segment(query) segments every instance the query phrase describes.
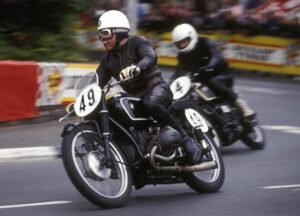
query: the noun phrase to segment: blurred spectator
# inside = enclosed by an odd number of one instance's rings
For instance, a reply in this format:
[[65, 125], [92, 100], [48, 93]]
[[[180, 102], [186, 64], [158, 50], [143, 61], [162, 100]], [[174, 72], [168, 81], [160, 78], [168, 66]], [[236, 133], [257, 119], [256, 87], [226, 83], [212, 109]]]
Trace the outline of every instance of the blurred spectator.
[[295, 16], [300, 9], [300, 0], [265, 0], [260, 6], [256, 8], [251, 11], [251, 16], [263, 29], [265, 34], [276, 35], [282, 36], [280, 35], [288, 36], [299, 37], [297, 32], [299, 32], [299, 24], [294, 20], [296, 20]]
[[138, 7], [139, 22], [138, 27], [141, 29], [148, 31], [152, 31], [161, 30], [165, 27], [167, 18], [162, 9], [162, 4], [165, 4], [162, 2], [158, 1], [154, 1], [150, 4], [151, 3], [141, 3]]
[[[291, 37], [299, 37], [300, 33], [299, 27], [300, 7], [300, 0], [205, 0], [201, 1], [193, 0], [139, 0], [137, 5], [138, 21], [138, 28], [145, 31], [167, 32], [179, 23], [190, 23], [198, 29], [202, 31], [222, 31], [228, 33], [260, 34], [286, 36]], [[94, 25], [95, 22], [100, 15], [107, 10], [112, 9], [120, 10], [126, 12], [125, 4], [127, 0], [111, 0], [107, 1], [101, 0], [96, 0], [96, 4], [87, 12], [81, 15], [81, 19], [84, 26]]]
[[[219, 0], [205, 0], [205, 12], [203, 15], [203, 23], [202, 30], [206, 30], [210, 31], [211, 30], [215, 30], [220, 28], [223, 26], [222, 22], [219, 18], [220, 3]], [[196, 24], [195, 27], [197, 28]]]
[[[145, 3], [140, 3], [138, 13], [140, 18], [143, 18], [139, 22], [139, 27], [144, 30], [148, 30], [163, 31], [165, 32], [172, 29], [176, 24], [183, 22], [195, 22], [195, 23], [199, 22], [198, 18], [198, 14], [194, 8], [194, 0], [185, 0], [173, 2], [171, 1], [163, 1], [155, 0], [150, 2], [145, 5]], [[146, 8], [147, 13], [144, 13]]]
[[260, 34], [299, 37], [299, 18], [300, 4], [300, 0], [221, 0], [219, 1], [215, 0], [206, 1], [206, 12], [203, 17], [204, 22], [203, 27], [204, 30], [216, 30], [216, 29], [224, 31], [228, 33], [236, 33], [234, 32], [249, 34]]
[[221, 0], [221, 7], [219, 11], [219, 21], [220, 19], [223, 23], [222, 28], [224, 29], [222, 30], [227, 30], [235, 32], [237, 30], [239, 30], [239, 22], [241, 21], [243, 13], [243, 7], [240, 3], [239, 0]]
[[81, 26], [95, 26], [95, 23], [96, 25], [98, 19], [105, 11], [115, 9], [113, 10], [117, 10], [124, 11], [124, 0], [108, 0], [110, 1], [102, 0], [96, 0], [94, 5], [86, 11], [81, 14], [80, 15]]
[[248, 0], [244, 1], [244, 7], [245, 11], [250, 11], [259, 7], [264, 1], [265, 0]]
[[281, 35], [285, 36], [292, 37], [300, 38], [300, 1], [298, 0], [289, 0], [291, 1], [287, 1], [283, 6], [285, 11], [284, 18], [280, 20], [280, 24], [279, 22], [280, 27], [280, 31]]

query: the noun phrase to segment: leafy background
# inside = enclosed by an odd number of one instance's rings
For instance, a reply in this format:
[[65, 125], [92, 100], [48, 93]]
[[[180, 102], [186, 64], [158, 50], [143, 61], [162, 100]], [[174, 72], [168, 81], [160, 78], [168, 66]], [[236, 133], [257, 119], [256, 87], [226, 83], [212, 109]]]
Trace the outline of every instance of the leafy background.
[[85, 61], [87, 60], [84, 54], [86, 50], [75, 42], [75, 36], [72, 28], [76, 22], [80, 13], [88, 8], [95, 3], [95, 0], [1, 0], [0, 5], [0, 60], [6, 59], [21, 60], [50, 61]]

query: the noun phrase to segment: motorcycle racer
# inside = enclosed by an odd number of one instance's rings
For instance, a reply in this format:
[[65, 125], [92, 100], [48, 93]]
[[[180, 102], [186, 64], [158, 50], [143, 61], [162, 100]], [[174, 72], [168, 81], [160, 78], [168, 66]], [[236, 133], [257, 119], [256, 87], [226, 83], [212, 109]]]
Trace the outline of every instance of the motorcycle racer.
[[111, 10], [106, 12], [99, 18], [98, 25], [98, 31], [99, 39], [105, 47], [106, 51], [101, 57], [100, 64], [96, 71], [99, 76], [100, 87], [104, 87], [107, 82], [113, 77], [117, 80], [125, 80], [121, 84], [122, 88], [127, 92], [141, 98], [144, 109], [148, 113], [163, 126], [169, 125], [178, 131], [182, 137], [182, 145], [187, 155], [187, 162], [194, 165], [200, 161], [201, 151], [200, 145], [190, 138], [177, 121], [168, 111], [168, 108], [172, 102], [173, 96], [169, 86], [162, 78], [157, 66], [157, 57], [155, 52], [146, 38], [139, 36], [135, 36], [129, 35], [130, 27], [128, 19], [121, 11]]
[[246, 118], [252, 118], [255, 114], [254, 110], [249, 107], [247, 103], [243, 98], [239, 98], [233, 89], [234, 83], [234, 79], [233, 75], [229, 73], [228, 64], [215, 44], [208, 39], [198, 36], [196, 29], [192, 25], [185, 23], [176, 26], [172, 32], [172, 40], [178, 51], [177, 60], [178, 58], [178, 64], [174, 73], [169, 80], [171, 81], [180, 76], [184, 75], [185, 71], [191, 71], [193, 80], [200, 82], [206, 85], [217, 94], [227, 99], [238, 107]]

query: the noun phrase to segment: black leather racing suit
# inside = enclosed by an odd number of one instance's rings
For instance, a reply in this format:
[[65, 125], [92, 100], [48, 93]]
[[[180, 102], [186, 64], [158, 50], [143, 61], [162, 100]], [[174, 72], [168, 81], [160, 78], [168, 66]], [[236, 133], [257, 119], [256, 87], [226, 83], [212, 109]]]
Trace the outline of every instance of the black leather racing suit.
[[157, 66], [157, 57], [151, 45], [144, 37], [136, 36], [129, 36], [127, 43], [122, 48], [107, 52], [102, 55], [99, 67], [96, 69], [99, 76], [99, 82], [102, 89], [112, 76], [117, 80], [120, 80], [119, 75], [121, 70], [133, 64], [138, 66], [141, 70], [140, 74], [128, 81], [121, 84], [122, 88], [129, 93], [141, 97], [145, 111], [164, 126], [169, 125], [178, 130], [178, 125], [174, 117], [170, 115], [167, 109], [173, 101], [173, 95], [167, 83], [162, 78]]
[[123, 89], [129, 93], [141, 97], [143, 105], [145, 111], [155, 119], [163, 126], [167, 126], [168, 125], [179, 131], [182, 136], [182, 141], [183, 147], [187, 154], [187, 161], [190, 163], [197, 163], [201, 155], [200, 147], [196, 144], [194, 140], [190, 139], [186, 132], [181, 127], [175, 118], [167, 110], [173, 99], [173, 94], [168, 84], [161, 78], [161, 74], [158, 70], [157, 65], [157, 57], [151, 45], [145, 38], [138, 36], [130, 36], [126, 44], [122, 48], [107, 52], [102, 56], [100, 64], [97, 70], [100, 86], [103, 88], [106, 83], [113, 77], [117, 80], [119, 80], [119, 74], [121, 70], [133, 64], [138, 66], [141, 70], [140, 74], [125, 83], [122, 84]]
[[[209, 40], [205, 38], [199, 37], [196, 45], [194, 49], [189, 52], [183, 53], [178, 53], [178, 65], [175, 72], [170, 79], [171, 81], [189, 71], [195, 74], [199, 72], [199, 76], [195, 77], [194, 80], [201, 82], [206, 85], [211, 89], [217, 94], [231, 101], [231, 102], [235, 102], [237, 98], [236, 94], [232, 88], [234, 84], [234, 80], [233, 76], [229, 73], [228, 68], [228, 64], [224, 58], [215, 44]], [[204, 69], [214, 69], [212, 70], [206, 70]]]

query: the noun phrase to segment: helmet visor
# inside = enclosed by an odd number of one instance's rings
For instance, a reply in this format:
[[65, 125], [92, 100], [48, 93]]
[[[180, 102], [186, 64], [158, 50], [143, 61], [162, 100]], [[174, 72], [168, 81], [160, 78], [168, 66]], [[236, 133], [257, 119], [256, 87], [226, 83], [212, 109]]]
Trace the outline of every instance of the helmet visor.
[[177, 42], [175, 42], [175, 44], [177, 48], [177, 49], [181, 50], [185, 48], [190, 44], [191, 40], [190, 36], [189, 38], [188, 36], [187, 38], [185, 38]]
[[102, 41], [111, 39], [113, 36], [112, 30], [110, 29], [103, 29], [99, 31], [98, 30], [98, 34], [99, 40], [100, 40]]

